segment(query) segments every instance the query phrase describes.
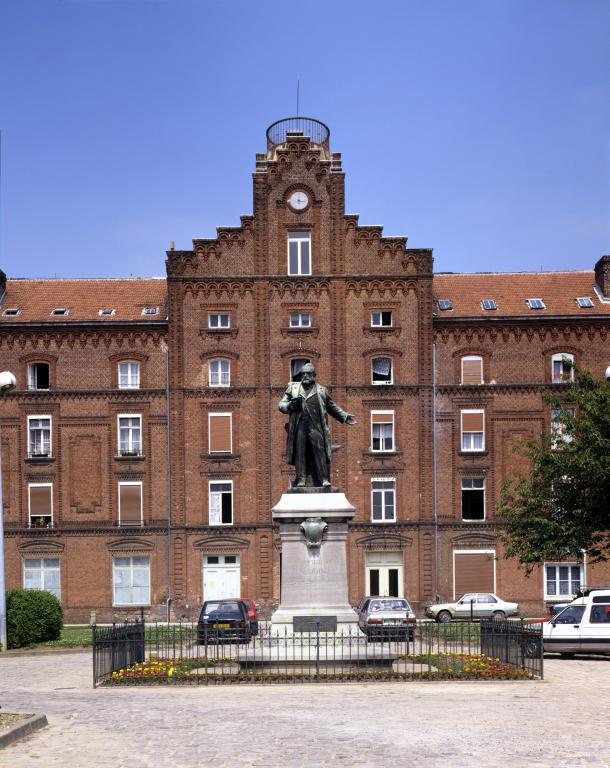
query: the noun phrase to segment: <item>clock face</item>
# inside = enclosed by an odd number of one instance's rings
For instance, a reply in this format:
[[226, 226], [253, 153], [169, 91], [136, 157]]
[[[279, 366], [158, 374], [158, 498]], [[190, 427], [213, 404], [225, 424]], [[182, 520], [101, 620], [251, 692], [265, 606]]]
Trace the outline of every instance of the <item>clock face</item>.
[[291, 207], [296, 210], [303, 210], [308, 206], [309, 202], [309, 198], [307, 194], [303, 191], [298, 190], [293, 192], [288, 198], [288, 202]]

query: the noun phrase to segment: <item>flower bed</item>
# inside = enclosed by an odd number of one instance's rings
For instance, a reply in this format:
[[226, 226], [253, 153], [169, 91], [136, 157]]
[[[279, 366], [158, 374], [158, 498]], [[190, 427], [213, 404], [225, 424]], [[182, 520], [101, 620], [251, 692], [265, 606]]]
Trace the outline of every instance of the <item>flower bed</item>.
[[465, 680], [482, 679], [510, 680], [531, 678], [530, 674], [525, 668], [504, 663], [498, 659], [480, 654], [432, 653], [409, 657], [413, 662], [427, 664], [436, 669], [426, 674], [435, 677], [441, 677], [445, 679], [461, 679]]

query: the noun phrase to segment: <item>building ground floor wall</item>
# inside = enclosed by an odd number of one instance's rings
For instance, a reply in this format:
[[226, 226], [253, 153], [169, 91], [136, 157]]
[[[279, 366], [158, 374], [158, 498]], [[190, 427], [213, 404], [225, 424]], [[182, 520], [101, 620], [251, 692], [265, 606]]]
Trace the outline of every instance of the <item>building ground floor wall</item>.
[[[281, 548], [278, 530], [270, 523], [253, 526], [244, 526], [167, 529], [143, 528], [86, 531], [80, 530], [13, 530], [5, 533], [6, 588], [42, 588], [55, 592], [63, 603], [66, 622], [90, 622], [93, 613], [98, 623], [139, 615], [142, 609], [148, 619], [164, 619], [168, 612], [173, 619], [194, 619], [204, 598], [237, 596], [253, 597], [263, 618], [269, 616], [281, 600]], [[387, 594], [407, 597], [421, 616], [427, 604], [455, 600], [466, 591], [493, 592], [510, 601], [519, 602], [522, 615], [545, 616], [550, 605], [566, 601], [581, 584], [610, 584], [610, 564], [589, 564], [586, 557], [574, 562], [552, 561], [533, 569], [529, 574], [505, 557], [493, 525], [410, 523], [388, 525], [351, 524], [349, 528], [347, 546], [348, 589], [350, 602], [355, 605], [364, 594]]]

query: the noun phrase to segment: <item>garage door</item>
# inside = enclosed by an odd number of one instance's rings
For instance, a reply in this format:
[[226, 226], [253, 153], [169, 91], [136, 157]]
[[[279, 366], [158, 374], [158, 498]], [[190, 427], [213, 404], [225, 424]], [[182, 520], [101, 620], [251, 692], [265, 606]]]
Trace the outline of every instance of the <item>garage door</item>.
[[454, 551], [454, 598], [458, 598], [466, 592], [495, 592], [495, 550], [486, 550], [484, 551]]

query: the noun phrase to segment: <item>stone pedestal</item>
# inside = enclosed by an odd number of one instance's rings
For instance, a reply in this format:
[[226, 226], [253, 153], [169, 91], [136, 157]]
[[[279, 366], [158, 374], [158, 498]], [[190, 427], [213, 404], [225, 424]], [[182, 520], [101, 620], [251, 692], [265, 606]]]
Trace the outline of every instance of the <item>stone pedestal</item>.
[[[282, 627], [291, 626], [294, 617], [307, 615], [336, 616], [339, 625], [356, 625], [357, 617], [348, 600], [346, 545], [348, 522], [355, 515], [355, 509], [349, 502], [343, 492], [302, 493], [284, 493], [279, 502], [272, 510], [273, 521], [279, 522], [282, 549], [281, 584], [281, 597], [279, 606], [272, 616], [272, 625]], [[300, 525], [309, 518], [321, 518], [327, 525], [319, 547], [309, 547]]]

